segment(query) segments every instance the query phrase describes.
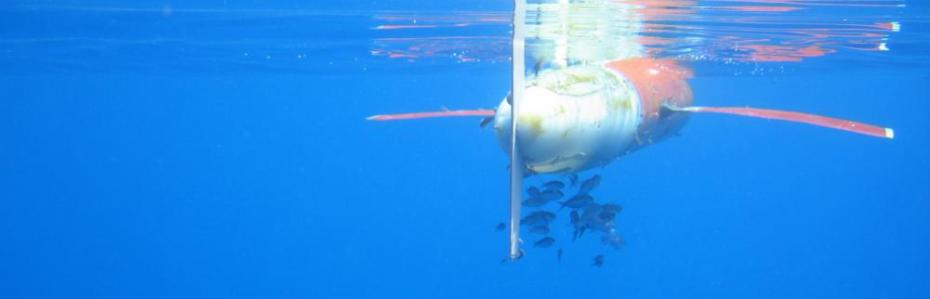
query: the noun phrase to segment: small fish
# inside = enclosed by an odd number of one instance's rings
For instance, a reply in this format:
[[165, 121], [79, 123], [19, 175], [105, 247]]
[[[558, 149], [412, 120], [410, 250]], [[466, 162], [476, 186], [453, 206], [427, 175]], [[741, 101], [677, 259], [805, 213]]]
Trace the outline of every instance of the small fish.
[[547, 202], [557, 200], [563, 197], [564, 193], [558, 190], [546, 190], [541, 193], [539, 197]]
[[612, 211], [615, 209], [605, 209], [603, 205], [593, 203], [580, 209], [578, 209], [580, 217], [580, 223], [582, 223], [585, 228], [601, 231], [609, 231], [614, 225], [613, 220], [617, 214]]
[[613, 220], [618, 212], [622, 210], [621, 206], [613, 204], [606, 204], [599, 207], [600, 208], [598, 212], [597, 216], [599, 220], [605, 222], [609, 222]]
[[622, 206], [615, 204], [605, 204], [601, 206], [603, 210], [609, 211], [611, 212], [618, 213], [623, 210]]
[[552, 180], [554, 181], [545, 182], [547, 183], [543, 184], [544, 189], [553, 190], [560, 190], [564, 188], [565, 186], [566, 185], [562, 182], [557, 180]]
[[585, 194], [579, 194], [574, 197], [566, 201], [560, 203], [561, 205], [561, 209], [566, 207], [574, 209], [582, 208], [591, 204], [594, 202], [594, 198], [592, 196]]
[[582, 182], [579, 188], [578, 194], [586, 194], [588, 193], [595, 188], [600, 184], [601, 178], [599, 175], [594, 175], [594, 176]]
[[543, 235], [549, 234], [550, 230], [548, 226], [549, 225], [538, 225], [530, 228], [529, 232]]
[[520, 259], [524, 256], [524, 252], [522, 249], [517, 252], [517, 255], [513, 256], [505, 257], [507, 258], [502, 259], [500, 263], [503, 264], [507, 263], [508, 262], [514, 262]]
[[548, 223], [555, 219], [556, 215], [553, 213], [545, 211], [537, 211], [528, 215], [521, 220], [521, 224], [522, 223], [529, 226], [548, 225]]
[[581, 227], [577, 227], [573, 232], [573, 236], [572, 240], [573, 242], [578, 238], [582, 237], [586, 229], [586, 227], [584, 226], [579, 226]]
[[571, 187], [575, 187], [577, 185], [578, 181], [578, 176], [576, 173], [572, 173], [569, 177], [570, 185]]
[[495, 120], [494, 116], [490, 116], [482, 119], [482, 120], [480, 123], [480, 128], [484, 128], [489, 124]]
[[604, 256], [602, 255], [597, 255], [593, 260], [592, 266], [600, 267], [603, 266], [604, 260]]
[[547, 248], [549, 247], [555, 243], [555, 239], [551, 237], [544, 237], [534, 243], [534, 247]]
[[605, 223], [614, 220], [616, 213], [609, 211], [605, 210], [601, 210], [597, 215], [598, 220]]
[[[529, 167], [524, 167], [523, 172], [523, 177], [526, 178], [530, 177], [536, 174], [536, 172], [531, 169], [527, 168]], [[510, 164], [508, 164], [505, 169], [509, 172], [511, 169], [512, 168]]]
[[531, 197], [539, 197], [541, 194], [540, 190], [538, 188], [534, 187], [529, 187], [527, 190], [527, 194]]
[[523, 207], [524, 206], [531, 207], [540, 207], [549, 202], [541, 197], [532, 197], [522, 202]]
[[542, 68], [544, 63], [543, 59], [537, 59], [534, 65], [534, 75], [538, 77], [539, 73], [539, 72]]
[[561, 258], [563, 253], [563, 249], [561, 248], [560, 247], [557, 251], [557, 261], [561, 262]]
[[505, 223], [501, 222], [500, 223], [499, 222], [495, 228], [498, 231], [503, 231], [506, 227]]
[[581, 223], [580, 217], [577, 211], [578, 210], [572, 210], [570, 214], [571, 222], [571, 223], [574, 227], [575, 228], [573, 232], [572, 241], [573, 242], [579, 237], [583, 234], [585, 227], [583, 223]]
[[602, 236], [601, 240], [603, 244], [610, 246], [616, 249], [618, 249], [624, 245], [625, 244], [624, 240], [621, 235], [620, 235], [615, 232], [609, 232], [611, 233], [606, 233]]

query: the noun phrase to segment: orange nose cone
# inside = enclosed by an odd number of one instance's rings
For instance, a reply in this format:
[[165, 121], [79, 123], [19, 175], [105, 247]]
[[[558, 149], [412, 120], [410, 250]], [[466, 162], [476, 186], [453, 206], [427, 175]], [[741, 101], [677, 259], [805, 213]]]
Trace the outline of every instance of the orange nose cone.
[[648, 144], [659, 140], [675, 132], [683, 126], [687, 118], [687, 114], [679, 113], [662, 113], [662, 105], [668, 105], [679, 107], [692, 106], [693, 96], [690, 87], [686, 81], [692, 77], [692, 72], [688, 69], [680, 66], [671, 60], [660, 60], [645, 58], [635, 58], [609, 62], [604, 66], [621, 74], [631, 81], [639, 94], [643, 113], [643, 120], [639, 128], [639, 140], [641, 144]]

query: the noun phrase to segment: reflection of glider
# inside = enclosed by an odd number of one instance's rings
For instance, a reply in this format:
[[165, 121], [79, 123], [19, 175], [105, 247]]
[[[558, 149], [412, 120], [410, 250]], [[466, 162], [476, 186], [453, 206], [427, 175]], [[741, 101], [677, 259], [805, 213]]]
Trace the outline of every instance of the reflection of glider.
[[[517, 138], [521, 148], [520, 153], [527, 170], [533, 173], [554, 173], [575, 172], [605, 164], [622, 155], [662, 139], [678, 131], [691, 113], [719, 113], [803, 123], [884, 138], [893, 138], [893, 130], [857, 122], [797, 112], [739, 107], [706, 107], [692, 106], [692, 93], [686, 81], [691, 75], [690, 71], [669, 61], [638, 58], [609, 62], [598, 66], [574, 66], [556, 70], [543, 71], [528, 80], [517, 119]], [[507, 145], [510, 137], [510, 104], [504, 99], [496, 110], [456, 110], [403, 114], [377, 115], [368, 119], [381, 121], [440, 117], [473, 116], [493, 117], [495, 131], [502, 145]]]

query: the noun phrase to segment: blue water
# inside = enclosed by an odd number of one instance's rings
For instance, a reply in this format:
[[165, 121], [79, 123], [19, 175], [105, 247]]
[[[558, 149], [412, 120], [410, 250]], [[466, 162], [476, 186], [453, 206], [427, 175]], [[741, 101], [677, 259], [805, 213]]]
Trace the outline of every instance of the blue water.
[[[597, 198], [624, 205], [616, 223], [627, 244], [615, 251], [590, 238], [574, 242], [558, 237], [564, 256], [557, 262], [554, 249], [525, 247], [527, 256], [515, 263], [499, 263], [507, 255], [507, 234], [494, 228], [507, 217], [507, 161], [490, 130], [478, 128], [478, 118], [379, 123], [364, 121], [366, 115], [451, 108], [493, 108], [509, 90], [509, 64], [495, 60], [499, 51], [473, 46], [483, 60], [467, 63], [441, 57], [411, 61], [370, 55], [378, 39], [400, 34], [370, 29], [381, 22], [371, 16], [398, 11], [456, 10], [507, 13], [507, 1], [457, 2], [362, 2], [328, 4], [203, 1], [186, 7], [176, 2], [167, 15], [162, 1], [83, 1], [14, 1], [0, 5], [0, 264], [0, 298], [930, 298], [930, 117], [930, 61], [922, 50], [928, 47], [928, 11], [922, 2], [866, 15], [900, 20], [902, 30], [889, 36], [887, 52], [859, 52], [840, 47], [837, 52], [796, 62], [731, 62], [726, 56], [688, 61], [697, 74], [691, 82], [697, 103], [790, 109], [859, 120], [895, 128], [896, 139], [884, 140], [803, 125], [712, 115], [694, 115], [681, 134], [586, 173], [604, 176]], [[507, 29], [493, 24], [473, 29], [484, 35], [507, 38]], [[844, 10], [819, 9], [820, 17], [841, 17]], [[591, 267], [593, 256], [604, 254], [604, 267]], [[562, 236], [571, 228], [552, 227]]]

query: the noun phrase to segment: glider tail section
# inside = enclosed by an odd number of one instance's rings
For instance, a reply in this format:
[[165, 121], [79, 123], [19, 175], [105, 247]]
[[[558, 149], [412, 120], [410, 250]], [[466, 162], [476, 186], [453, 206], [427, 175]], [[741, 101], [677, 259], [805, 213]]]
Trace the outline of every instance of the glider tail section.
[[678, 112], [705, 113], [713, 113], [735, 115], [757, 118], [779, 120], [791, 122], [802, 123], [823, 127], [847, 131], [870, 136], [890, 139], [894, 139], [894, 131], [890, 128], [886, 128], [858, 122], [805, 113], [779, 110], [763, 109], [744, 107], [704, 107], [700, 106], [678, 107], [670, 107], [669, 105], [668, 109]]

